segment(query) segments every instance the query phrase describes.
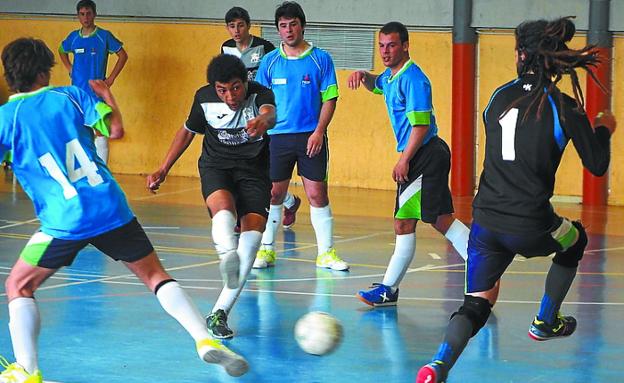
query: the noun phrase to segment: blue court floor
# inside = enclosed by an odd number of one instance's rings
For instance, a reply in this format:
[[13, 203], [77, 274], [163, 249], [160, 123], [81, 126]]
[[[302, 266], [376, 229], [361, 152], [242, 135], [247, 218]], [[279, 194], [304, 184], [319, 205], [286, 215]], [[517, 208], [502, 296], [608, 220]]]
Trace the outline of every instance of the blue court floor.
[[[229, 382], [323, 382], [376, 383], [413, 382], [418, 368], [429, 361], [442, 338], [449, 317], [462, 303], [464, 274], [462, 260], [442, 236], [426, 225], [417, 225], [417, 254], [400, 288], [399, 306], [372, 310], [354, 297], [355, 292], [381, 280], [393, 249], [392, 192], [336, 188], [329, 189], [335, 218], [335, 245], [340, 255], [351, 263], [351, 272], [334, 272], [315, 268], [316, 246], [307, 206], [303, 205], [293, 230], [280, 231], [277, 267], [253, 272], [229, 320], [236, 336], [226, 344], [249, 359], [251, 372], [240, 378], [230, 378], [218, 367], [205, 364], [197, 358], [192, 340], [177, 323], [163, 312], [154, 296], [123, 267], [91, 248], [84, 249], [72, 266], [61, 270], [38, 291], [36, 297], [41, 309], [40, 365], [46, 381], [66, 383]], [[448, 383], [546, 382], [551, 383], [624, 382], [624, 208], [583, 209], [581, 205], [557, 203], [558, 212], [573, 219], [583, 218], [590, 234], [590, 245], [562, 310], [577, 317], [580, 326], [572, 338], [536, 343], [526, 335], [541, 298], [550, 258], [527, 260], [517, 257], [503, 278], [500, 298], [486, 327], [471, 341], [449, 377]], [[156, 196], [146, 192], [140, 176], [119, 176], [134, 210], [153, 242], [165, 267], [190, 293], [204, 314], [209, 312], [221, 288], [217, 259], [210, 237], [210, 219], [202, 203], [197, 179], [171, 178]], [[8, 175], [0, 171], [0, 282], [4, 282], [21, 249], [38, 226], [29, 200]], [[293, 327], [298, 317], [312, 310], [327, 311], [341, 320], [345, 331], [343, 344], [332, 354], [322, 357], [308, 355], [299, 349], [293, 338]], [[0, 354], [12, 360], [5, 291], [0, 287]], [[457, 200], [457, 215], [467, 223], [470, 219], [469, 200]], [[295, 187], [296, 194], [303, 195], [301, 188]]]

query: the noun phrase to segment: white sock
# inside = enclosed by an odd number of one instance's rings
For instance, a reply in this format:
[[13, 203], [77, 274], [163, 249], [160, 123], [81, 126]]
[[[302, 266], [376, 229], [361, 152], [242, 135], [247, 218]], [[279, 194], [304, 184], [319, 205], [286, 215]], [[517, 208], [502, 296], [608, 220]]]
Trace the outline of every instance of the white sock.
[[262, 249], [269, 250], [273, 250], [278, 228], [281, 224], [282, 220], [282, 213], [283, 205], [281, 204], [279, 205], [270, 205], [269, 215], [268, 216], [265, 230], [262, 237], [261, 244]]
[[467, 250], [470, 231], [461, 221], [455, 219], [445, 234], [445, 237], [451, 242], [453, 246], [464, 260], [467, 260]]
[[233, 213], [227, 210], [220, 210], [212, 217], [212, 235], [215, 246], [220, 258], [228, 252], [236, 250], [237, 242], [234, 230], [236, 223], [236, 219]]
[[288, 209], [290, 209], [295, 203], [295, 199], [293, 194], [289, 192], [288, 192], [283, 202], [284, 207]]
[[262, 233], [255, 231], [247, 231], [241, 233], [237, 250], [240, 258], [240, 283], [238, 289], [231, 289], [224, 287], [219, 296], [212, 310], [213, 313], [219, 309], [223, 310], [228, 314], [235, 303], [243, 288], [253, 264], [258, 250], [260, 246], [260, 242], [262, 237]]
[[21, 297], [11, 300], [8, 305], [9, 311], [9, 326], [14, 353], [17, 363], [21, 365], [27, 372], [31, 374], [38, 370], [38, 357], [37, 342], [40, 330], [40, 316], [38, 308], [34, 298]]
[[414, 233], [397, 235], [396, 236], [396, 241], [394, 253], [392, 256], [385, 274], [382, 284], [396, 289], [402, 280], [414, 256], [416, 238]]
[[103, 160], [105, 164], [107, 164], [109, 152], [108, 138], [103, 136], [96, 136], [94, 141], [96, 149], [97, 155]]
[[310, 219], [316, 235], [318, 250], [319, 255], [329, 251], [333, 246], [333, 218], [330, 205], [320, 208], [310, 206]]
[[189, 333], [196, 342], [212, 337], [208, 333], [205, 322], [201, 314], [184, 289], [176, 281], [171, 281], [166, 283], [158, 288], [156, 295], [161, 305], [166, 312], [180, 323], [185, 330]]

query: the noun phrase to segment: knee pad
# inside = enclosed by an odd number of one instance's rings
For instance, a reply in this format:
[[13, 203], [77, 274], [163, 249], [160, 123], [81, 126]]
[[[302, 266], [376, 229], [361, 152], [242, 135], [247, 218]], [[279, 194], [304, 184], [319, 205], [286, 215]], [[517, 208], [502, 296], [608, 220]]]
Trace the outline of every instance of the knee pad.
[[588, 240], [585, 229], [579, 221], [575, 221], [571, 223], [578, 231], [579, 235], [576, 243], [566, 250], [562, 252], [557, 252], [554, 258], [553, 257], [553, 262], [561, 266], [566, 267], [577, 268], [579, 261], [583, 258], [584, 250], [588, 242]]
[[481, 328], [485, 325], [491, 312], [491, 306], [488, 300], [484, 298], [469, 295], [465, 295], [463, 305], [450, 317], [452, 318], [456, 315], [465, 315], [472, 323], [473, 329], [471, 337], [477, 334]]

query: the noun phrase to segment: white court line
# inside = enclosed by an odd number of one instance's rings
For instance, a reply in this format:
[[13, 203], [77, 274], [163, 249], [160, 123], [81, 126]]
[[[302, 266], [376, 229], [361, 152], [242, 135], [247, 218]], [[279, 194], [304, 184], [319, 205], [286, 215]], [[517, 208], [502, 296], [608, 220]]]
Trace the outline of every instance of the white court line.
[[146, 196], [142, 197], [138, 197], [130, 199], [132, 201], [139, 201], [151, 199], [160, 197], [165, 196], [178, 194], [185, 193], [190, 191], [194, 191], [198, 190], [198, 186], [193, 188], [185, 189], [172, 192], [165, 192], [167, 193], [160, 192]]
[[179, 230], [180, 228], [181, 227], [167, 226], [143, 226], [143, 229], [150, 230]]
[[624, 250], [624, 247], [617, 247], [613, 248], [606, 248], [598, 249], [586, 250], [583, 252], [587, 253], [602, 252], [618, 250]]
[[14, 227], [20, 226], [36, 222], [38, 221], [38, 218], [34, 218], [26, 221], [19, 221], [15, 223], [7, 225], [1, 226], [0, 225], [0, 229], [4, 229]]
[[428, 254], [432, 259], [437, 260], [441, 260], [441, 259], [440, 255], [439, 255], [435, 253], [428, 253]]

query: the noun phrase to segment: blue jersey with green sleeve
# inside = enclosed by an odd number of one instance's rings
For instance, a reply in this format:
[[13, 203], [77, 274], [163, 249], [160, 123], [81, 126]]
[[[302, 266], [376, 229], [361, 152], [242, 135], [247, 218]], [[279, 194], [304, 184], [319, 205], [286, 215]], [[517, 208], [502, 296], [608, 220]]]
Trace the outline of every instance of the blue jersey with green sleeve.
[[88, 81], [92, 79], [106, 79], [108, 57], [109, 53], [117, 53], [122, 47], [122, 43], [110, 32], [102, 28], [96, 27], [95, 31], [89, 35], [85, 36], [81, 35], [81, 30], [76, 30], [70, 33], [67, 37], [61, 44], [61, 52], [68, 54], [73, 54], [72, 72], [71, 73], [72, 84], [82, 89], [94, 97], [98, 97], [93, 92], [89, 85]]
[[106, 136], [110, 134], [104, 119], [112, 110], [108, 105], [95, 99], [79, 88], [71, 87], [46, 87], [33, 92], [13, 95], [6, 104], [0, 107], [0, 150], [13, 150], [13, 171], [24, 190], [33, 202], [36, 214], [41, 222], [41, 231], [56, 238], [74, 240], [93, 237], [128, 223], [134, 217], [123, 192], [102, 160], [97, 156], [93, 140], [94, 129]]
[[297, 57], [287, 57], [281, 45], [280, 48], [272, 51], [264, 56], [257, 73], [255, 80], [266, 87], [271, 88], [275, 96], [276, 110], [276, 126], [267, 132], [269, 135], [289, 133], [301, 133], [314, 131], [318, 123], [322, 103], [338, 97], [337, 81], [333, 61], [328, 53], [318, 48], [311, 46], [304, 53]]
[[400, 71], [393, 76], [389, 67], [377, 77], [374, 92], [378, 94], [383, 94], [392, 126], [397, 142], [397, 151], [402, 152], [407, 145], [413, 126], [424, 125], [430, 127], [422, 143], [423, 146], [433, 137], [437, 135], [437, 126], [433, 110], [431, 86], [428, 78], [412, 60], [408, 60]]

